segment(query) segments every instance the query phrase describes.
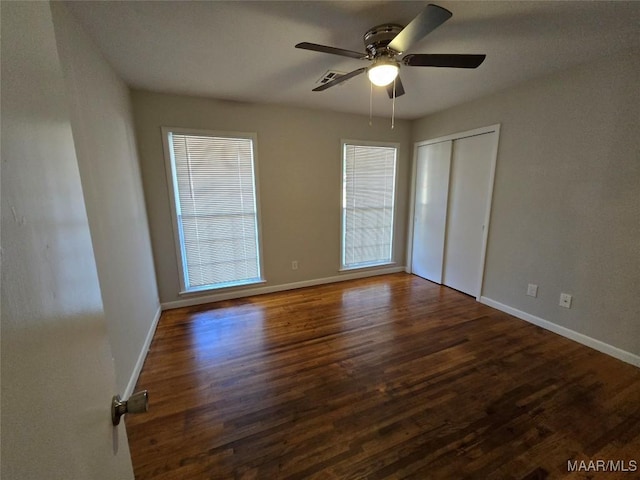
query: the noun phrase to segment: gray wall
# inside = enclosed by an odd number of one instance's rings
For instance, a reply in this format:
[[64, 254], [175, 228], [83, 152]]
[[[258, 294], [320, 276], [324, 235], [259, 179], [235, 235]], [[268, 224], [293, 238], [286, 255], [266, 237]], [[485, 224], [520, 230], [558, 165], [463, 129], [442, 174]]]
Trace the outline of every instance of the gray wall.
[[114, 72], [83, 29], [62, 3], [53, 2], [51, 6], [62, 67], [64, 72], [70, 104], [72, 127], [104, 307], [115, 364], [118, 390], [121, 394], [131, 387], [146, 352], [145, 343], [159, 309], [159, 303], [134, 133], [129, 89]]
[[[390, 119], [376, 118], [370, 128], [367, 116], [351, 115], [295, 108], [238, 103], [202, 98], [134, 91], [132, 95], [137, 137], [161, 303], [180, 300], [178, 269], [170, 209], [161, 134], [161, 126], [257, 133], [258, 182], [260, 190], [264, 271], [268, 287], [337, 276], [340, 263], [341, 139], [400, 142], [397, 190], [397, 209], [393, 258], [398, 266], [404, 266], [406, 238], [407, 196], [412, 150], [409, 121], [397, 121], [394, 131], [390, 127]], [[291, 260], [299, 261], [299, 270], [291, 270]]]
[[[501, 122], [501, 131], [483, 291], [484, 296], [508, 306], [568, 328], [632, 353], [640, 355], [640, 137], [638, 133], [640, 96], [640, 52], [629, 52], [614, 58], [604, 59], [543, 78], [504, 92], [423, 118], [413, 124], [413, 140], [418, 141]], [[569, 311], [558, 306], [560, 292], [573, 294], [573, 305]], [[538, 299], [525, 296], [528, 282], [540, 285]]]

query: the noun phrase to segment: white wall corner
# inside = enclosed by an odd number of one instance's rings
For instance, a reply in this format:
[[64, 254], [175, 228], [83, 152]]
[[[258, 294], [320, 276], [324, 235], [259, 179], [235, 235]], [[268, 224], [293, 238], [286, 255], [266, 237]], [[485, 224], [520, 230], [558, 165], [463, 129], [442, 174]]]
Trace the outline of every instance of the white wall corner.
[[618, 348], [596, 339], [549, 321], [509, 306], [484, 296], [480, 298], [480, 302], [484, 304], [545, 329], [615, 358], [640, 368], [640, 356], [635, 354]]
[[151, 323], [144, 342], [133, 370], [125, 390], [122, 395], [122, 398], [126, 399], [130, 397], [133, 393], [144, 363], [158, 324], [162, 311], [161, 305], [159, 305], [153, 320]]

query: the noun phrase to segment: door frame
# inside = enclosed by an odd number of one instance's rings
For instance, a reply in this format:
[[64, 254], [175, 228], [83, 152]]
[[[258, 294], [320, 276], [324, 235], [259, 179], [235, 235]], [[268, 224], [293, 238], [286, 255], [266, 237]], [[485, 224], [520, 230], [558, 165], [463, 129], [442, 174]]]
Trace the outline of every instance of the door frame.
[[482, 243], [479, 285], [478, 284], [476, 300], [480, 301], [482, 294], [485, 267], [486, 253], [488, 241], [495, 175], [500, 133], [500, 124], [492, 125], [455, 133], [431, 139], [420, 141], [414, 143], [411, 176], [409, 206], [409, 218], [407, 236], [407, 250], [406, 273], [413, 273], [412, 269], [413, 241], [414, 226], [417, 164], [417, 155], [419, 147], [451, 140], [452, 141], [474, 136], [496, 132], [491, 157], [491, 163], [488, 188], [488, 199], [485, 213]]

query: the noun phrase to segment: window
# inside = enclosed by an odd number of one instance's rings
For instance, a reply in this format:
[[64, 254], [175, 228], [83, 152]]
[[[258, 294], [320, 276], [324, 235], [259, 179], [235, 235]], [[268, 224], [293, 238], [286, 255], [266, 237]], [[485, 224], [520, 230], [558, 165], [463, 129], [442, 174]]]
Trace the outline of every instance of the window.
[[343, 142], [342, 242], [342, 254], [341, 265], [342, 269], [349, 269], [387, 264], [392, 262], [392, 250], [395, 196], [395, 181], [397, 145], [366, 145]]
[[181, 270], [181, 287], [184, 292], [190, 292], [262, 282], [259, 240], [259, 229], [256, 194], [254, 149], [256, 136], [239, 134], [231, 135], [163, 128], [168, 177], [172, 192], [174, 224], [178, 254]]

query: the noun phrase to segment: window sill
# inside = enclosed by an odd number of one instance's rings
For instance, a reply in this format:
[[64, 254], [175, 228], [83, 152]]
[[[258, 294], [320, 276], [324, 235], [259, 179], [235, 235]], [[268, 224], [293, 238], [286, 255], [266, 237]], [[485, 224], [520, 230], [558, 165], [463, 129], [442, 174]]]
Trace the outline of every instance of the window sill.
[[356, 270], [373, 269], [382, 267], [386, 267], [393, 266], [397, 265], [397, 262], [386, 262], [384, 263], [368, 264], [364, 264], [346, 267], [342, 266], [339, 270], [339, 272], [347, 272]]
[[215, 286], [205, 286], [192, 289], [188, 290], [182, 290], [177, 293], [181, 296], [196, 295], [198, 294], [225, 291], [237, 288], [249, 287], [266, 283], [266, 279], [252, 279], [247, 281], [241, 282], [235, 282], [227, 284], [223, 284]]

